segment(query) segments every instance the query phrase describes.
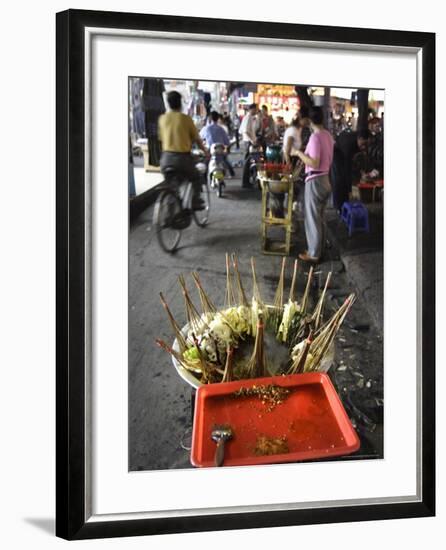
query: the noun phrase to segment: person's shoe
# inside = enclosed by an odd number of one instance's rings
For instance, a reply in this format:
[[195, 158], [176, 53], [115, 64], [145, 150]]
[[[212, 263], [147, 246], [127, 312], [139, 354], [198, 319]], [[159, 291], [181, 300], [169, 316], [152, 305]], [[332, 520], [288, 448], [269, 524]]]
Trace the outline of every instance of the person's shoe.
[[195, 211], [200, 211], [205, 209], [205, 204], [202, 198], [193, 198], [192, 201], [192, 209]]
[[314, 263], [315, 263], [319, 262], [320, 258], [311, 256], [307, 253], [309, 252], [305, 252], [300, 254], [299, 253], [299, 258], [303, 261]]

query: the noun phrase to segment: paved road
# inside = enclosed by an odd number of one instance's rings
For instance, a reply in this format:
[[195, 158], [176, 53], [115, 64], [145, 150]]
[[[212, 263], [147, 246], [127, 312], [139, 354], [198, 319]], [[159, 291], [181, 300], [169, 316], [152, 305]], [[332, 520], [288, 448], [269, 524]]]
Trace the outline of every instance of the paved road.
[[[204, 286], [217, 305], [223, 303], [225, 284], [224, 252], [234, 252], [238, 255], [241, 273], [248, 291], [251, 292], [250, 256], [255, 256], [262, 290], [266, 300], [273, 300], [282, 257], [262, 255], [260, 248], [260, 191], [242, 190], [238, 178], [227, 182], [225, 197], [220, 199], [212, 195], [210, 222], [204, 230], [194, 225], [184, 231], [178, 251], [172, 256], [161, 251], [151, 226], [152, 208], [142, 213], [130, 231], [129, 365], [129, 470], [185, 468], [190, 467], [189, 452], [182, 448], [182, 439], [186, 444], [191, 427], [191, 388], [177, 375], [167, 354], [155, 346], [155, 337], [172, 341], [169, 324], [159, 301], [159, 291], [163, 292], [177, 320], [182, 324], [185, 320], [183, 302], [177, 281], [179, 275], [184, 274], [192, 284], [189, 274], [194, 270], [199, 272]], [[342, 366], [351, 361], [353, 369], [361, 367], [364, 380], [375, 379], [382, 389], [382, 342], [372, 326], [366, 333], [345, 329], [344, 339], [347, 344], [338, 346], [337, 357], [342, 385], [346, 373]], [[329, 253], [334, 259], [323, 264], [319, 269], [322, 273], [334, 268], [333, 288], [338, 290], [338, 294], [348, 293], [352, 287], [333, 249]], [[382, 451], [382, 439], [378, 428], [373, 435], [365, 433], [363, 451], [377, 457]], [[351, 318], [352, 323], [371, 324], [365, 306], [359, 301]], [[294, 255], [304, 247], [303, 235], [296, 233]], [[363, 350], [360, 362], [350, 358], [356, 347]], [[289, 288], [292, 263], [289, 259], [287, 283]], [[303, 290], [304, 276], [300, 277], [299, 288]], [[332, 295], [331, 306], [335, 307], [337, 298]], [[363, 373], [368, 364], [369, 372]]]

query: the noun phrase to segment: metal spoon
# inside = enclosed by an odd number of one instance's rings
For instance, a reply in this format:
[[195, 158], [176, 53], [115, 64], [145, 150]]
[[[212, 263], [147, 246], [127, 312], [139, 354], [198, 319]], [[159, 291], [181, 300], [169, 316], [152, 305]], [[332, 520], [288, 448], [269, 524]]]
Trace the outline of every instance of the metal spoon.
[[212, 440], [217, 443], [215, 454], [215, 466], [222, 466], [224, 461], [225, 442], [229, 440], [233, 437], [233, 432], [231, 427], [226, 425], [221, 425], [219, 426], [214, 426], [211, 435]]

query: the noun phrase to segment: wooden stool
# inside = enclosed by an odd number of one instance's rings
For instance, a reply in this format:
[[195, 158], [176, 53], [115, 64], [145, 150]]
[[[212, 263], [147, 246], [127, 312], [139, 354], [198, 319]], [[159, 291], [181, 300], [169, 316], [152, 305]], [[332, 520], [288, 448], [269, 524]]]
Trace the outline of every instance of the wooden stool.
[[[281, 180], [274, 180], [260, 177], [260, 181], [262, 192], [262, 250], [264, 254], [285, 255], [289, 255], [290, 251], [292, 224], [293, 183], [292, 176], [283, 176]], [[270, 198], [278, 193], [286, 195], [287, 206], [284, 213], [284, 217], [275, 217], [269, 205]], [[268, 232], [273, 228], [282, 228], [285, 233], [285, 237], [284, 241], [274, 241], [269, 237]]]

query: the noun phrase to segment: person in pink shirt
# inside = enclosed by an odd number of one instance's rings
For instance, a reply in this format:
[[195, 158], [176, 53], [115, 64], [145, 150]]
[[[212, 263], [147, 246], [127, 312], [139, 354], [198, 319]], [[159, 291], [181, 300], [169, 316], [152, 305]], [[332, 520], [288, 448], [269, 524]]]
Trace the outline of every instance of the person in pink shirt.
[[323, 110], [319, 107], [312, 107], [309, 115], [312, 132], [305, 151], [296, 151], [297, 155], [305, 165], [305, 171], [306, 177], [304, 201], [305, 230], [308, 248], [305, 252], [298, 255], [301, 260], [312, 262], [318, 262], [322, 254], [325, 237], [325, 227], [324, 218], [326, 206], [331, 192], [331, 187], [329, 177], [329, 171], [333, 159], [334, 141], [331, 135], [323, 126]]

